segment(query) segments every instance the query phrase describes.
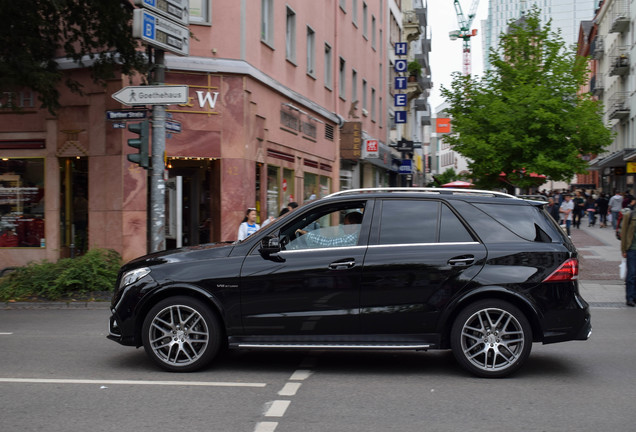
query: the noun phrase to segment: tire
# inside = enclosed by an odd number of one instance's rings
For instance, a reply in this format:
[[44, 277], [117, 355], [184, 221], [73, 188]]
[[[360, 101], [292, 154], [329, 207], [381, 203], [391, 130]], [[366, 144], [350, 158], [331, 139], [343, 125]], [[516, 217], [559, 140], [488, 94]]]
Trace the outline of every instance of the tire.
[[451, 329], [451, 347], [454, 355], [461, 366], [476, 376], [490, 378], [504, 377], [514, 372], [520, 368], [529, 356], [532, 346], [532, 331], [529, 321], [519, 309], [506, 301], [495, 299], [477, 301], [463, 309], [456, 318]]
[[219, 322], [214, 313], [201, 301], [186, 296], [179, 296], [165, 299], [156, 304], [149, 312], [144, 321], [142, 329], [142, 339], [144, 348], [148, 356], [163, 369], [174, 372], [189, 372], [198, 370], [208, 365], [218, 353], [220, 345], [221, 333]]

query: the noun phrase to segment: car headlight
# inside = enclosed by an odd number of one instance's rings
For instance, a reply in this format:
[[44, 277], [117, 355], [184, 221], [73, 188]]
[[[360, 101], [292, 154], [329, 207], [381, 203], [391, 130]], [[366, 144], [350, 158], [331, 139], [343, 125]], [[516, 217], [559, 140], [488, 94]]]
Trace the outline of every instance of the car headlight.
[[121, 280], [120, 285], [120, 289], [126, 286], [134, 283], [145, 276], [149, 274], [151, 270], [147, 267], [143, 267], [137, 269], [131, 270], [123, 274]]

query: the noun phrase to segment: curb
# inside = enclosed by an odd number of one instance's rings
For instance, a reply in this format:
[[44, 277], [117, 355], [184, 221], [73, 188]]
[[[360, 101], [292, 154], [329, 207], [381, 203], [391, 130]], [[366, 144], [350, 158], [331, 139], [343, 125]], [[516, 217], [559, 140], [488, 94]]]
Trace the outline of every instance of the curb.
[[105, 301], [103, 302], [6, 302], [1, 304], [0, 310], [27, 310], [50, 309], [56, 309], [61, 310], [65, 309], [72, 310], [96, 310], [100, 309], [107, 310], [110, 306], [110, 302]]

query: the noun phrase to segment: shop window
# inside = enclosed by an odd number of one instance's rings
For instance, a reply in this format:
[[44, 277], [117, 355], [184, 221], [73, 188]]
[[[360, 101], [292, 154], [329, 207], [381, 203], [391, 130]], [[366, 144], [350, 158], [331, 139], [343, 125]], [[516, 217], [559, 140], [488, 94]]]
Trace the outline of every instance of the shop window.
[[319, 189], [318, 186], [318, 175], [309, 173], [304, 173], [304, 201], [310, 201], [318, 198]]
[[331, 179], [328, 177], [324, 176], [320, 176], [320, 188], [319, 192], [320, 194], [320, 198], [324, 197], [330, 194], [331, 192]]
[[283, 169], [283, 182], [282, 186], [283, 198], [283, 202], [280, 204], [283, 206], [287, 205], [290, 202], [296, 201], [294, 189], [294, 185], [295, 181], [294, 171], [289, 169]]
[[23, 159], [3, 158], [0, 162], [0, 247], [45, 247], [44, 226], [44, 158], [27, 158]]
[[267, 216], [278, 217], [281, 208], [280, 199], [280, 183], [279, 174], [280, 168], [275, 166], [267, 165]]

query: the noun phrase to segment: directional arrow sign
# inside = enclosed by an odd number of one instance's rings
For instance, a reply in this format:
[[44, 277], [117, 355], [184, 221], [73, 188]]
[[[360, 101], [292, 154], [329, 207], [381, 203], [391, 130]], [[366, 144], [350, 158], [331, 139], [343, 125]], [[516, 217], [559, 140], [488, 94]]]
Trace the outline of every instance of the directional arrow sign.
[[135, 9], [133, 12], [133, 37], [140, 38], [146, 43], [169, 52], [185, 56], [189, 55], [189, 38], [190, 34], [188, 28], [180, 25], [171, 20], [155, 14], [145, 9]]
[[186, 103], [188, 100], [188, 86], [183, 85], [179, 86], [165, 86], [129, 86], [123, 88], [112, 95], [114, 99], [125, 105], [131, 106], [144, 105], [165, 105]]

